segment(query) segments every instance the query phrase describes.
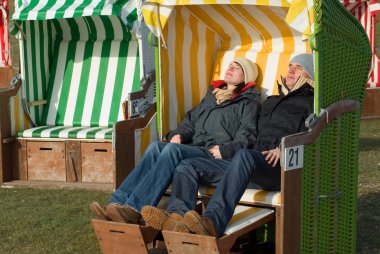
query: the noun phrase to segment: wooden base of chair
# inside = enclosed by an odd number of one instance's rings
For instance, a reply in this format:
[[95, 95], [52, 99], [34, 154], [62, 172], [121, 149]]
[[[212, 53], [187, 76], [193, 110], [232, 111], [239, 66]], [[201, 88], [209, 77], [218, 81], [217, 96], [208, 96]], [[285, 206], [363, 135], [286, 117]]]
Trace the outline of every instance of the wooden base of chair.
[[71, 183], [86, 184], [89, 186], [96, 184], [104, 185], [111, 184], [115, 189], [116, 179], [114, 156], [111, 141], [75, 140], [51, 139], [29, 139], [15, 138], [10, 142], [12, 153], [12, 158], [10, 158], [12, 166], [10, 177], [3, 183], [17, 181], [21, 181], [24, 183], [28, 181], [34, 182], [34, 186], [37, 182], [44, 183], [51, 182], [56, 186], [60, 186], [64, 187], [64, 182]]
[[93, 219], [92, 222], [99, 244], [103, 254], [114, 254], [118, 253], [129, 254], [140, 254], [155, 253], [166, 252], [159, 249], [153, 249], [153, 241], [159, 232], [153, 228], [149, 227], [131, 224], [113, 222], [98, 220]]

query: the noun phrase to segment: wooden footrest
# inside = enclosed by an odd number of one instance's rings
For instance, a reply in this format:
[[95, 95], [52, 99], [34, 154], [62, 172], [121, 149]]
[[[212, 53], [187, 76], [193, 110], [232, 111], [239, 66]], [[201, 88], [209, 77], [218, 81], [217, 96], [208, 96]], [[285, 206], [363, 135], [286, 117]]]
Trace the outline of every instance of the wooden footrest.
[[185, 254], [204, 253], [212, 254], [221, 253], [228, 253], [237, 239], [239, 237], [255, 229], [264, 224], [274, 220], [275, 218], [274, 211], [269, 209], [241, 206], [237, 206], [234, 215], [229, 224], [226, 230], [226, 234], [219, 238], [214, 237], [168, 231], [163, 231], [164, 240], [168, 251], [168, 253], [181, 253]]
[[132, 224], [120, 223], [93, 219], [92, 222], [101, 250], [103, 254], [114, 254], [118, 253], [129, 254], [145, 254], [149, 253], [148, 244], [152, 242], [155, 238], [159, 232], [153, 228]]

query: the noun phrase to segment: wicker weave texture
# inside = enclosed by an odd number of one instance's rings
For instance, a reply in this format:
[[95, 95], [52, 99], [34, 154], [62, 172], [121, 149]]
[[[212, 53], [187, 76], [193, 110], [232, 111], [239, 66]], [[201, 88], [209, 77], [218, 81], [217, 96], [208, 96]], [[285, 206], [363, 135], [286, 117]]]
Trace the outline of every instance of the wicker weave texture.
[[[305, 160], [303, 179], [302, 215], [302, 231], [301, 253], [355, 253], [356, 245], [356, 210], [358, 163], [358, 148], [360, 116], [360, 111], [353, 113], [348, 113], [328, 123], [316, 143], [305, 147]], [[358, 21], [336, 0], [315, 0], [315, 41], [314, 45], [316, 65], [316, 82], [315, 97], [316, 113], [338, 101], [346, 99], [352, 99], [362, 102], [365, 94], [365, 87], [370, 67], [371, 51], [367, 35]]]

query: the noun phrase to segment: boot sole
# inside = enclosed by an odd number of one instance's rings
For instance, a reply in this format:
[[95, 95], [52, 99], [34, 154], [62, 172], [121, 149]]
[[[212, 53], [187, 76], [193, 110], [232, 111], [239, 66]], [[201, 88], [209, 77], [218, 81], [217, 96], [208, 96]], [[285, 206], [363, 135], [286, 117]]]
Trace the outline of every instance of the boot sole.
[[141, 213], [144, 220], [147, 226], [149, 226], [158, 230], [162, 230], [163, 229], [163, 225], [167, 218], [169, 218], [169, 215], [163, 211], [157, 208], [148, 206], [146, 206], [142, 208]]
[[190, 230], [196, 234], [203, 235], [210, 235], [206, 228], [204, 226], [201, 222], [201, 218], [199, 214], [197, 212], [193, 211], [188, 211], [184, 216], [184, 220], [186, 224], [186, 225]]

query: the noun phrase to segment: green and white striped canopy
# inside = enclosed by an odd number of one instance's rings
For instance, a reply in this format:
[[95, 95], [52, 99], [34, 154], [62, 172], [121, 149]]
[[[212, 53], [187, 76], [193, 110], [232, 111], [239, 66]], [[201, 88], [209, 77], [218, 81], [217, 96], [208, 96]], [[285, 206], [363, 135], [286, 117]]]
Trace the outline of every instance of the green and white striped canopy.
[[89, 16], [107, 16], [118, 15], [124, 23], [130, 28], [132, 28], [137, 19], [137, 13], [136, 8], [138, 4], [138, 0], [37, 0], [16, 0], [18, 4], [18, 7], [13, 15], [13, 20], [43, 20], [80, 17]]

